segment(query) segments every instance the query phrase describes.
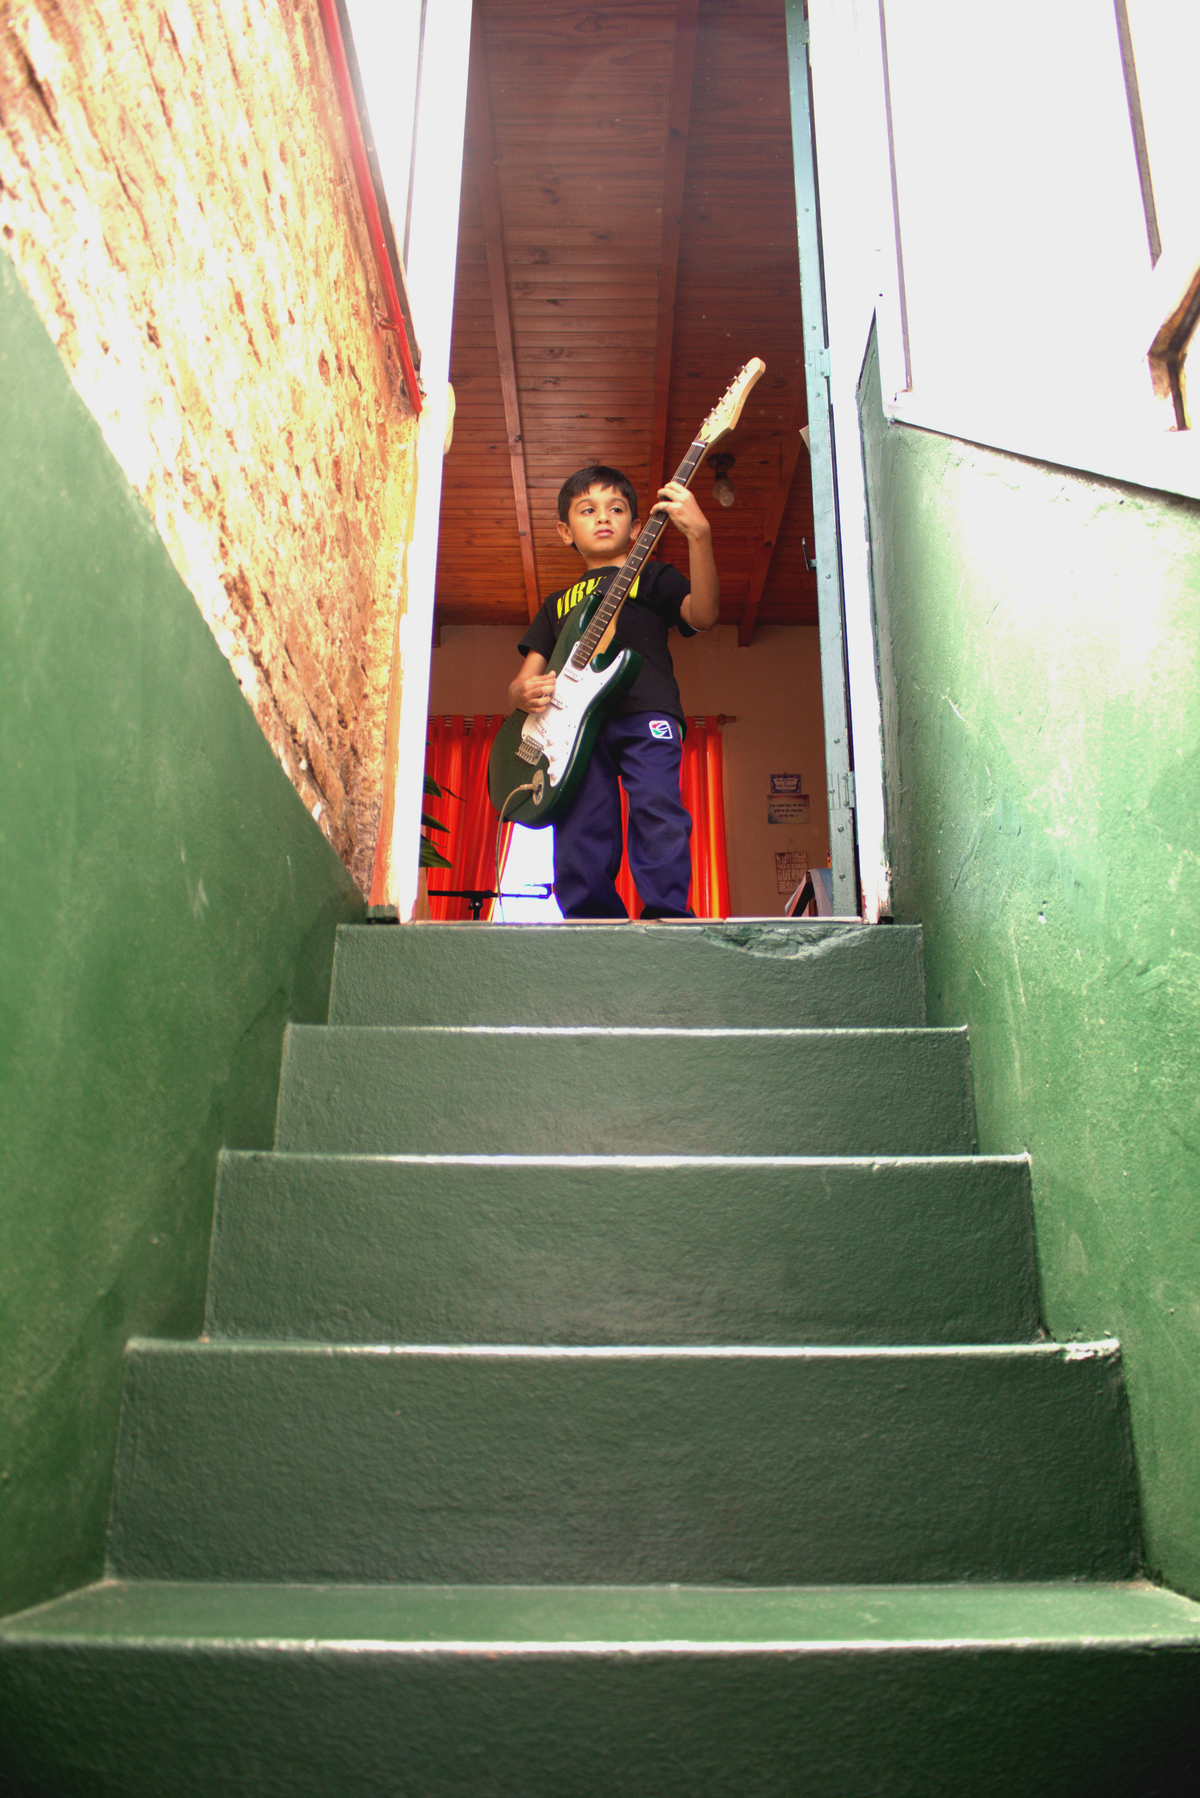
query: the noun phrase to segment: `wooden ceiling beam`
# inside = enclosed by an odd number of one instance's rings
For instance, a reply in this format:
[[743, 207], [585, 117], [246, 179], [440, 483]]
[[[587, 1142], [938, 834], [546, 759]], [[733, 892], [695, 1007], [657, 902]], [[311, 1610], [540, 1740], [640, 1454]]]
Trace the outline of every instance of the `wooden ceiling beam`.
[[674, 316], [689, 128], [694, 71], [699, 0], [677, 0], [673, 63], [668, 111], [668, 138], [665, 156], [657, 307], [649, 498], [652, 503], [665, 479], [666, 437], [674, 336]]
[[748, 646], [752, 639], [758, 609], [769, 572], [776, 543], [792, 488], [797, 465], [804, 446], [800, 428], [807, 418], [807, 407], [802, 395], [781, 447], [781, 459], [778, 482], [767, 511], [763, 538], [757, 549], [750, 576], [748, 591], [739, 626], [738, 640], [740, 648]]
[[490, 97], [488, 64], [481, 5], [473, 6], [467, 107], [470, 138], [474, 155], [494, 327], [528, 617], [533, 619], [541, 603], [529, 503], [526, 464], [519, 404], [504, 239], [503, 216], [496, 165], [495, 133]]

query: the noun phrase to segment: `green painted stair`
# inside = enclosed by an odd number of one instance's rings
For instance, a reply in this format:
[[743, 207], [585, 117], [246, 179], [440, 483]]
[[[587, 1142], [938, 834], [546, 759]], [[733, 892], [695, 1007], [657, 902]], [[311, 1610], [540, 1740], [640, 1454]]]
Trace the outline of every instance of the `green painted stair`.
[[1180, 1748], [1195, 1739], [1197, 1606], [1151, 1586], [1058, 1584], [784, 1590], [130, 1584], [108, 1582], [8, 1623], [10, 1753], [25, 1771], [21, 1792], [99, 1798], [295, 1798], [298, 1793], [340, 1798], [560, 1798], [611, 1793], [656, 1798], [852, 1798], [856, 1794], [986, 1798], [1181, 1793]]
[[974, 1118], [966, 1030], [650, 1029], [535, 1027], [359, 1027], [290, 1025], [285, 1040], [276, 1143], [281, 1151], [334, 1153], [505, 1153], [797, 1155], [897, 1155], [964, 1154], [974, 1148]]
[[20, 1794], [531, 1798], [584, 1794], [749, 1798], [1173, 1791], [1200, 1705], [1200, 1607], [1142, 1581], [1133, 1462], [1117, 1344], [1049, 1344], [1039, 1326], [1028, 1162], [976, 1157], [966, 1033], [923, 1028], [919, 931], [834, 925], [352, 929], [340, 932], [330, 1027], [292, 1030], [285, 1053], [276, 1152], [222, 1157], [203, 1341], [131, 1343], [105, 1582], [0, 1623], [0, 1700], [10, 1789]]
[[205, 1331], [211, 1337], [308, 1339], [339, 1342], [591, 1344], [998, 1343], [1036, 1340], [1041, 1332], [1027, 1158], [783, 1159], [712, 1157], [464, 1157], [225, 1153], [219, 1172]]
[[357, 1025], [569, 1025], [599, 1027], [912, 1027], [925, 1023], [921, 930], [910, 925], [868, 930], [856, 921], [818, 920], [767, 925], [694, 922], [653, 925], [562, 924], [552, 928], [455, 924], [399, 932], [360, 927], [340, 927], [329, 1023]]
[[774, 1584], [963, 1579], [1128, 1578], [1140, 1569], [1132, 1466], [1116, 1345], [1032, 1345], [987, 1349], [428, 1349], [244, 1343], [205, 1344], [132, 1344], [113, 1513], [112, 1570], [124, 1577], [324, 1581]]

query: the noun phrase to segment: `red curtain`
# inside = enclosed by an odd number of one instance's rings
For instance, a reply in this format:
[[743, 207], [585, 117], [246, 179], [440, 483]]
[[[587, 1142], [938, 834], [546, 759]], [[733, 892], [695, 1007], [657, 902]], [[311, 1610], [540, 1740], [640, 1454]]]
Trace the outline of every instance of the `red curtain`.
[[[426, 770], [439, 785], [460, 797], [424, 798], [423, 810], [447, 824], [447, 831], [428, 832], [434, 845], [453, 862], [452, 869], [432, 868], [428, 872], [430, 914], [434, 921], [457, 921], [472, 918], [468, 900], [439, 898], [436, 889], [490, 891], [495, 885], [494, 853], [497, 817], [487, 793], [487, 765], [491, 745], [504, 719], [502, 715], [468, 717], [430, 717], [427, 736]], [[490, 905], [485, 904], [483, 916], [490, 916]]]
[[691, 906], [698, 917], [727, 918], [730, 908], [723, 795], [723, 747], [720, 727], [716, 718], [690, 717], [681, 766], [681, 796], [694, 821], [691, 842], [692, 879]]
[[[723, 800], [723, 758], [721, 734], [717, 718], [692, 717], [688, 718], [680, 772], [681, 798], [692, 819], [690, 904], [697, 917], [725, 918], [730, 914]], [[626, 853], [615, 885], [631, 917], [639, 917], [642, 903], [632, 879]], [[621, 792], [623, 831], [627, 825], [628, 805], [623, 788]]]

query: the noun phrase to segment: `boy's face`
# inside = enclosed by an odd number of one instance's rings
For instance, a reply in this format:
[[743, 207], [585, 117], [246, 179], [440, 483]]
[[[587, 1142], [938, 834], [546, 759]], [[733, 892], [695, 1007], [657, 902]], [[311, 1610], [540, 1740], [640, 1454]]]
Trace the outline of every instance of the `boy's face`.
[[567, 522], [559, 522], [557, 528], [562, 541], [577, 548], [589, 567], [623, 562], [638, 522], [628, 503], [616, 489], [593, 484], [587, 491], [570, 502]]

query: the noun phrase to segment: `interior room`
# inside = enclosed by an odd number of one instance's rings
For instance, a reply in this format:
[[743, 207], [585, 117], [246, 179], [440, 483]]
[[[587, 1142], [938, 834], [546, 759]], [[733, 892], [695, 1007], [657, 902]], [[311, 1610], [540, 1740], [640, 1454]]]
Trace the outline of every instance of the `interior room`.
[[[563, 478], [590, 461], [624, 469], [647, 507], [738, 370], [754, 355], [767, 364], [735, 430], [700, 466], [692, 486], [711, 526], [721, 586], [720, 622], [710, 634], [670, 640], [691, 742], [709, 744], [723, 807], [727, 886], [700, 893], [694, 872], [693, 908], [701, 915], [780, 916], [806, 871], [826, 868], [829, 848], [810, 470], [802, 432], [806, 419], [788, 69], [783, 0], [717, 0], [560, 13], [528, 0], [490, 0], [475, 8], [450, 369], [456, 413], [443, 475], [430, 698], [430, 770], [438, 759], [432, 737], [463, 737], [476, 751], [439, 767], [481, 766], [480, 740], [508, 709], [507, 689], [520, 664], [516, 643], [545, 596], [577, 579], [582, 564], [556, 537], [556, 497]], [[432, 917], [470, 918], [471, 901], [439, 897], [452, 889], [493, 887], [492, 840], [464, 868], [465, 796], [426, 804], [448, 829], [430, 834], [454, 865], [428, 871]], [[504, 892], [548, 881], [549, 831], [505, 861]], [[669, 525], [655, 553], [687, 570], [686, 541]], [[553, 900], [509, 902], [505, 920], [555, 916]]]

